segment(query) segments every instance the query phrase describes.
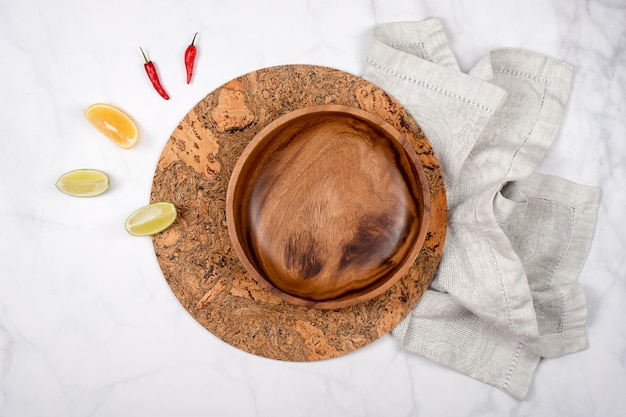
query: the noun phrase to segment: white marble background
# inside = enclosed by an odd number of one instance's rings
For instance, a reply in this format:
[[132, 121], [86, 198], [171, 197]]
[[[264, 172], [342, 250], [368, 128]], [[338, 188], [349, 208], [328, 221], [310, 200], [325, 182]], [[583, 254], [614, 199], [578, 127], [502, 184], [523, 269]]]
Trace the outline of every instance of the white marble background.
[[[50, 416], [545, 416], [622, 416], [626, 407], [626, 223], [622, 220], [626, 207], [626, 0], [427, 1], [409, 0], [107, 0], [0, 0], [0, 415], [5, 417]], [[359, 75], [372, 28], [379, 23], [440, 17], [464, 71], [494, 47], [522, 47], [566, 60], [575, 66], [575, 82], [561, 133], [539, 170], [603, 189], [596, 236], [580, 279], [588, 298], [588, 350], [540, 363], [527, 399], [519, 402], [503, 392], [401, 349], [389, 335], [367, 347], [338, 359], [313, 363], [284, 363], [256, 357], [230, 347], [198, 325], [178, 304], [162, 277], [149, 238], [133, 238], [124, 231], [123, 222], [130, 212], [147, 203], [157, 159], [174, 126], [197, 101], [232, 77], [270, 65], [297, 63], [328, 65]], [[98, 100], [124, 107], [139, 123], [142, 134], [138, 145], [129, 151], [115, 147], [85, 121], [82, 110]], [[112, 189], [95, 199], [77, 199], [59, 193], [53, 185], [60, 174], [81, 167], [101, 168], [111, 176]], [[139, 46], [143, 47], [158, 68], [172, 99], [166, 102], [153, 91], [145, 76]], [[197, 73], [191, 85], [186, 85], [181, 54], [197, 30]]]

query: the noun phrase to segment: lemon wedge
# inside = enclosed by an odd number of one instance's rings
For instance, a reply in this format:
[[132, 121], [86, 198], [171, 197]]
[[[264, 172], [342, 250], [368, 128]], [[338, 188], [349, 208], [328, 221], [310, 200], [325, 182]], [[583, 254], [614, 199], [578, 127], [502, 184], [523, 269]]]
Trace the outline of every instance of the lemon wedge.
[[177, 217], [177, 211], [175, 205], [170, 202], [157, 202], [141, 208], [132, 213], [127, 219], [125, 224], [125, 228], [127, 232], [134, 236], [150, 236], [161, 232], [170, 227]]
[[87, 120], [98, 130], [102, 133], [114, 143], [124, 149], [129, 149], [136, 145], [139, 135], [139, 131], [138, 127], [134, 121], [129, 115], [119, 108], [109, 104], [103, 103], [94, 103], [85, 110], [84, 114]]
[[92, 169], [79, 169], [65, 173], [57, 180], [56, 185], [57, 189], [66, 194], [79, 197], [91, 197], [100, 195], [107, 191], [110, 185], [109, 178], [104, 172]]

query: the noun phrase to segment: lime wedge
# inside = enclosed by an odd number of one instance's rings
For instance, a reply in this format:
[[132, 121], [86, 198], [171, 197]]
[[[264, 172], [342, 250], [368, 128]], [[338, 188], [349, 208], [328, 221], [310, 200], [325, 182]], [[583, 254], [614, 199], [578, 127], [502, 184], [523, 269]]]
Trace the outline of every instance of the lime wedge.
[[127, 232], [134, 236], [150, 236], [161, 232], [168, 228], [177, 219], [177, 211], [175, 205], [169, 202], [157, 202], [141, 208], [132, 213], [127, 219], [125, 224], [125, 228]]
[[79, 197], [91, 197], [101, 195], [109, 189], [109, 178], [105, 173], [97, 170], [89, 169], [78, 169], [64, 174], [57, 180], [56, 185], [57, 189], [66, 194]]

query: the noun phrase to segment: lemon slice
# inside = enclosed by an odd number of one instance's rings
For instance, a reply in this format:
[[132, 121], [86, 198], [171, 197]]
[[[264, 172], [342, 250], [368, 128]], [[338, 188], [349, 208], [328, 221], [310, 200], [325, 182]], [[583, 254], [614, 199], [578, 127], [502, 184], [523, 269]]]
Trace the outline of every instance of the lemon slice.
[[141, 208], [132, 213], [127, 219], [125, 224], [125, 228], [132, 236], [150, 236], [161, 232], [168, 228], [177, 219], [177, 211], [175, 205], [169, 202], [157, 202]]
[[91, 197], [101, 195], [109, 189], [109, 177], [103, 172], [92, 169], [78, 169], [64, 174], [57, 180], [56, 185], [57, 189], [66, 194], [79, 197]]
[[129, 149], [136, 145], [139, 135], [139, 130], [136, 124], [131, 117], [122, 110], [112, 105], [104, 103], [94, 103], [85, 110], [84, 114], [87, 120], [97, 129], [111, 140], [115, 144], [125, 149]]

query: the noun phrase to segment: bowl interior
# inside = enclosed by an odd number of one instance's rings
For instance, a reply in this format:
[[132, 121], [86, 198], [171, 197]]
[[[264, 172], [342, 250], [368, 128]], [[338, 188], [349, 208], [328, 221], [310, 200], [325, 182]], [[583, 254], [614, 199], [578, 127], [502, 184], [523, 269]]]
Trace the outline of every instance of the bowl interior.
[[259, 283], [283, 299], [296, 304], [319, 308], [342, 308], [368, 300], [384, 292], [406, 273], [415, 260], [424, 241], [429, 219], [430, 205], [428, 185], [421, 165], [412, 147], [393, 127], [378, 117], [356, 108], [337, 105], [324, 105], [297, 110], [279, 118], [261, 130], [248, 145], [234, 168], [227, 193], [227, 223], [233, 246], [246, 269]]

